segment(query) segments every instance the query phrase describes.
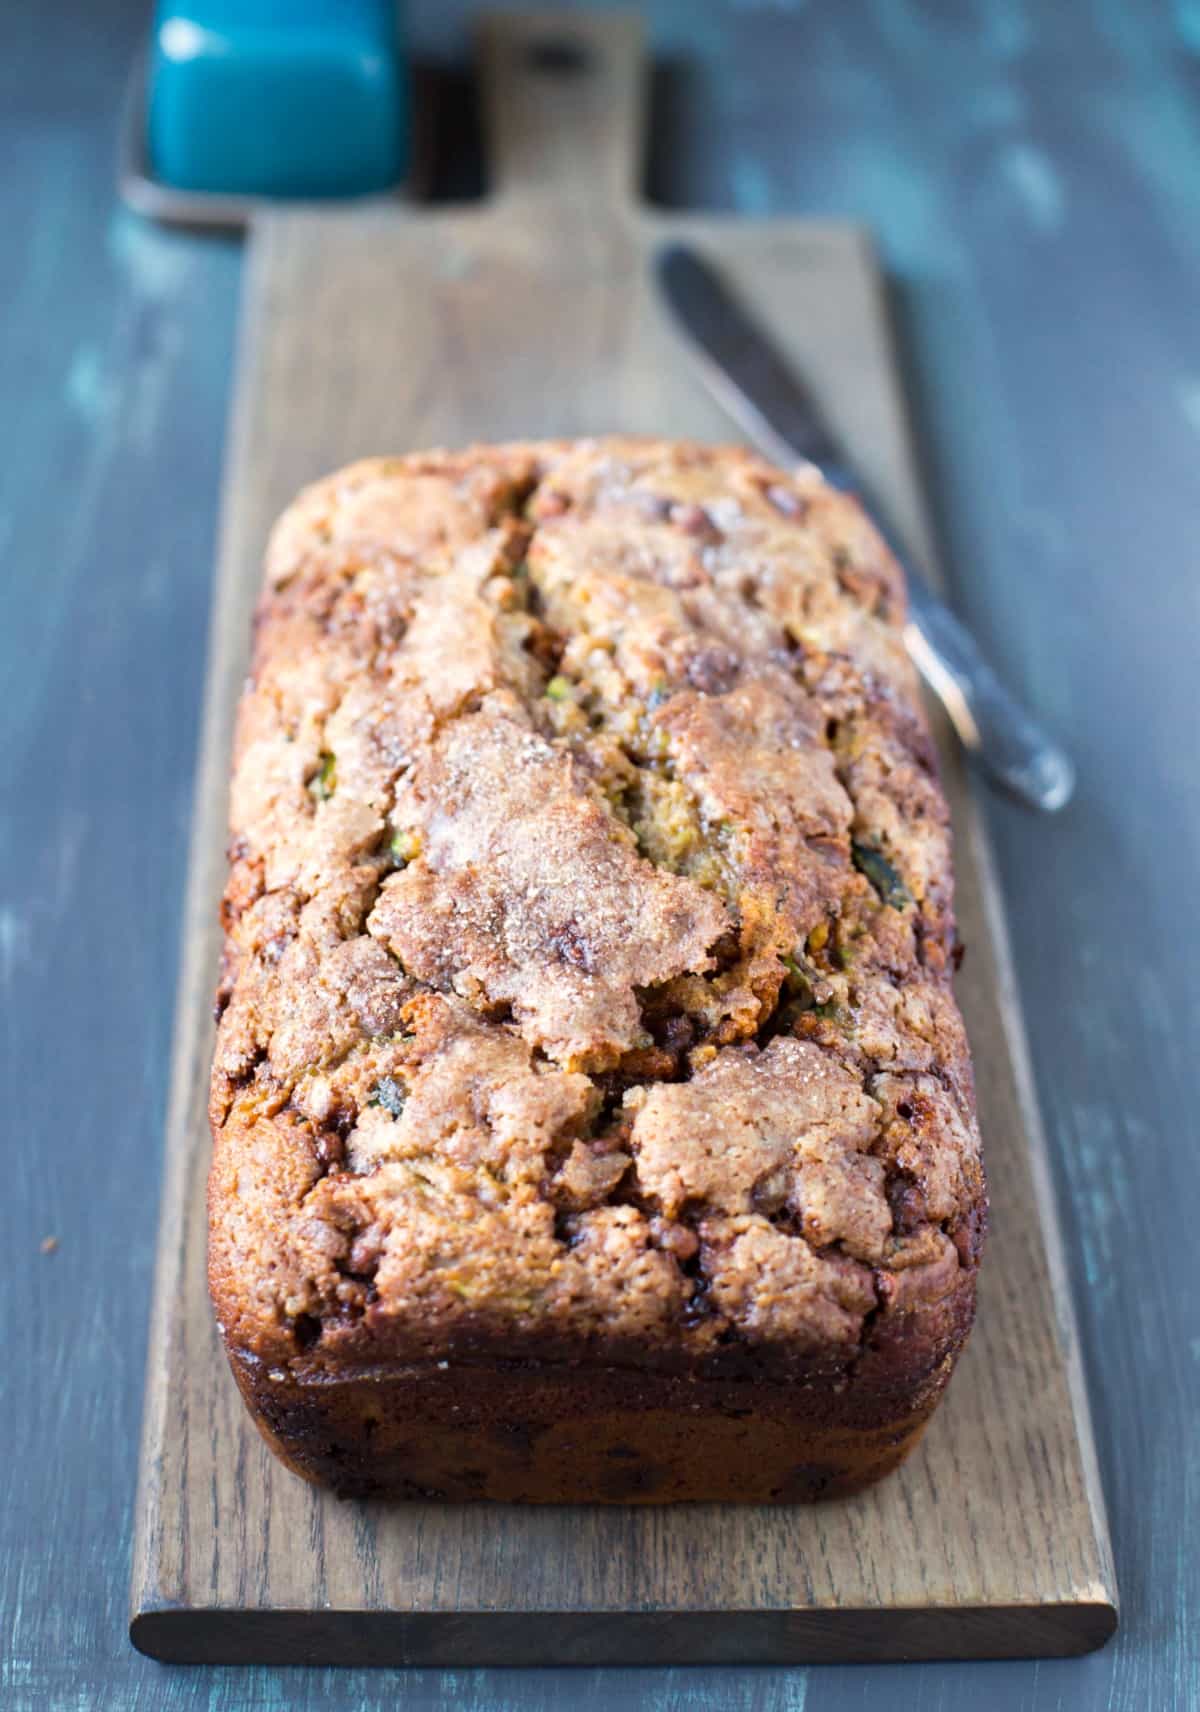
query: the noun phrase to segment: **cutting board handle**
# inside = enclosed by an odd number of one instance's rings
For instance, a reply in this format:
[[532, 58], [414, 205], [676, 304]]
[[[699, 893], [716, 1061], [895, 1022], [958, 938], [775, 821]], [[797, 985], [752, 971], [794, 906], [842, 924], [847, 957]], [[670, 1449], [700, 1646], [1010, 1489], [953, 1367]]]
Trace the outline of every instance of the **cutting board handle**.
[[477, 23], [478, 56], [493, 195], [497, 200], [544, 199], [628, 204], [638, 191], [644, 145], [646, 68], [642, 22], [633, 12], [565, 13], [558, 10], [486, 13]]

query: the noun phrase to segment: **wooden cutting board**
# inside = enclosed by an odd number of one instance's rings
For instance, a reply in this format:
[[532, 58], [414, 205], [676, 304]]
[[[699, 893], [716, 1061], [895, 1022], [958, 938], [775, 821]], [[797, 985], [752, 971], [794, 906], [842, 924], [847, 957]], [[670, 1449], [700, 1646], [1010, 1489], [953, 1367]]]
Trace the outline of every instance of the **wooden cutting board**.
[[643, 47], [631, 18], [554, 15], [496, 19], [482, 33], [482, 66], [495, 186], [481, 206], [388, 213], [289, 213], [265, 218], [252, 240], [226, 488], [184, 942], [134, 1559], [132, 1637], [139, 1649], [172, 1661], [482, 1664], [783, 1661], [1076, 1653], [1102, 1644], [1116, 1625], [1116, 1592], [1090, 1427], [998, 895], [982, 824], [958, 756], [938, 726], [957, 836], [959, 914], [968, 952], [958, 989], [974, 1046], [993, 1211], [977, 1328], [942, 1410], [904, 1471], [858, 1499], [814, 1507], [538, 1508], [347, 1503], [308, 1488], [271, 1458], [243, 1410], [219, 1348], [204, 1289], [206, 1100], [232, 718], [244, 674], [263, 543], [271, 520], [301, 484], [359, 455], [481, 440], [625, 430], [722, 440], [732, 430], [695, 382], [649, 283], [649, 258], [664, 238], [687, 238], [726, 269], [808, 378], [916, 549], [932, 560], [878, 271], [866, 236], [852, 225], [665, 215], [633, 200], [643, 121]]

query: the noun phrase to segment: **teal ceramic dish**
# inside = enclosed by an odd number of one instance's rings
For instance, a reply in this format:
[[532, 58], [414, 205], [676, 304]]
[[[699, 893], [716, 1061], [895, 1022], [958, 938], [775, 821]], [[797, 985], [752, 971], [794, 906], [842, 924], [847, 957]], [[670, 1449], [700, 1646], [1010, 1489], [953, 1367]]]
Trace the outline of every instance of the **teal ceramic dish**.
[[147, 171], [156, 184], [176, 191], [233, 197], [305, 200], [364, 196], [394, 188], [405, 176], [408, 164], [409, 90], [398, 9], [392, 0], [160, 0], [155, 12], [146, 103]]

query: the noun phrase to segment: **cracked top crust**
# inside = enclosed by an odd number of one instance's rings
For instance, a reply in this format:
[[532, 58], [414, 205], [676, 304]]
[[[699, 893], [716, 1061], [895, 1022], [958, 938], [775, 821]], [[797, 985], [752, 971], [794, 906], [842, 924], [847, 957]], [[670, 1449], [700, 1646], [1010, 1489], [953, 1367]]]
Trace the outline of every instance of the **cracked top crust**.
[[444, 727], [398, 788], [395, 816], [413, 836], [421, 855], [384, 881], [366, 927], [412, 975], [438, 989], [455, 991], [486, 1012], [506, 1007], [528, 1042], [554, 1061], [588, 1069], [607, 1069], [636, 1046], [641, 1029], [637, 992], [688, 970], [709, 969], [709, 949], [731, 924], [728, 910], [712, 893], [647, 861], [583, 767], [570, 754], [537, 731], [524, 705], [510, 696], [486, 696], [477, 713], [466, 714]]
[[[741, 450], [612, 438], [364, 461], [306, 490], [275, 527], [236, 745], [219, 1025], [211, 1088], [210, 1279], [230, 1348], [305, 1375], [454, 1355], [609, 1360], [702, 1370], [855, 1371], [900, 1321], [963, 1327], [978, 1259], [985, 1203], [969, 1059], [949, 980], [955, 951], [948, 820], [902, 637], [901, 575], [858, 508], [807, 468], [787, 476]], [[949, 1351], [932, 1331], [911, 1337], [913, 1378]]]

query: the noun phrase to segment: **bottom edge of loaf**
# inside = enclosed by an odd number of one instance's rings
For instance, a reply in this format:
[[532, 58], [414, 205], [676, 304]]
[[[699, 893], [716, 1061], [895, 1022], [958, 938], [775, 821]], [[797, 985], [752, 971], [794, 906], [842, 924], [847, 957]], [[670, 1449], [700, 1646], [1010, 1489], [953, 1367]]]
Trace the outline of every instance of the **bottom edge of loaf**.
[[895, 1470], [914, 1448], [948, 1381], [953, 1359], [944, 1359], [919, 1388], [859, 1424], [851, 1407], [831, 1407], [806, 1387], [761, 1382], [664, 1381], [610, 1370], [571, 1382], [554, 1370], [495, 1371], [481, 1388], [478, 1367], [463, 1375], [410, 1368], [315, 1382], [269, 1372], [231, 1351], [231, 1366], [244, 1399], [267, 1444], [292, 1472], [343, 1497], [462, 1502], [662, 1504], [684, 1502], [799, 1503], [849, 1496]]

